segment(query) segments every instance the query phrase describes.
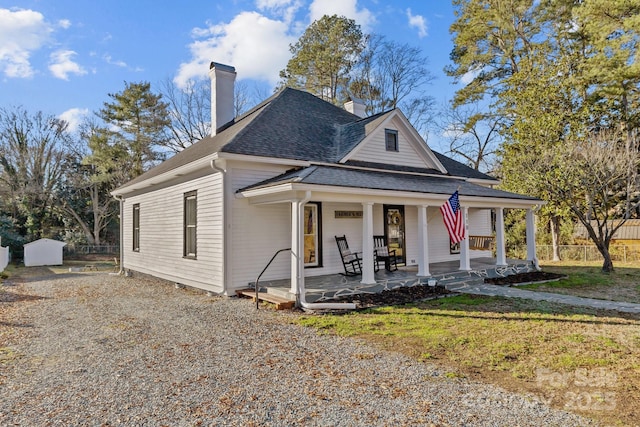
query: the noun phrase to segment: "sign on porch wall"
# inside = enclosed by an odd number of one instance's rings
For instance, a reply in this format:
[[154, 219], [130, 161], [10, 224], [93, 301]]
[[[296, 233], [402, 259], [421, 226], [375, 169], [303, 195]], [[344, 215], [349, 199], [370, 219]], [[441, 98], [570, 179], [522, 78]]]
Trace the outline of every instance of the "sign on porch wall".
[[361, 218], [362, 218], [363, 212], [361, 211], [335, 211], [335, 218], [338, 219]]

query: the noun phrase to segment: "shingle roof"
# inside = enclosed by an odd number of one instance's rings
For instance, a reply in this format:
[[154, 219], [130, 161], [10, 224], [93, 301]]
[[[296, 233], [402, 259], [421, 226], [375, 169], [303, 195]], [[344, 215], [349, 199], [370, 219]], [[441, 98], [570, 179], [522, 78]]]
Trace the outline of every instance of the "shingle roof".
[[[122, 189], [163, 174], [218, 152], [289, 159], [325, 163], [336, 163], [345, 156], [365, 138], [366, 134], [386, 119], [393, 110], [365, 118], [360, 118], [309, 93], [289, 88], [285, 88], [248, 112], [222, 127], [217, 135], [205, 138], [182, 151], [135, 179], [119, 187]], [[471, 178], [494, 179], [438, 153], [434, 153], [451, 175]], [[376, 168], [408, 171], [407, 168], [375, 164]], [[439, 172], [425, 169], [419, 172], [435, 173]], [[360, 166], [367, 166], [361, 162]]]
[[[359, 117], [305, 92], [287, 88], [281, 92], [260, 113], [260, 120], [256, 120], [252, 126], [246, 128], [223, 147], [220, 151], [240, 154], [322, 162], [334, 162], [338, 160], [341, 153], [345, 148], [341, 146], [339, 137], [343, 126], [359, 121]], [[353, 139], [348, 144], [354, 144]]]
[[451, 194], [457, 190], [461, 196], [472, 196], [529, 200], [538, 200], [537, 198], [508, 192], [474, 184], [469, 182], [444, 176], [429, 176], [392, 172], [386, 172], [338, 167], [313, 165], [309, 167], [290, 171], [268, 180], [237, 190], [241, 192], [253, 189], [264, 188], [290, 182], [341, 187], [412, 192], [432, 194]]
[[457, 161], [437, 152], [433, 151], [438, 159], [449, 173], [450, 175], [471, 178], [497, 181], [497, 179], [491, 176], [478, 171]]

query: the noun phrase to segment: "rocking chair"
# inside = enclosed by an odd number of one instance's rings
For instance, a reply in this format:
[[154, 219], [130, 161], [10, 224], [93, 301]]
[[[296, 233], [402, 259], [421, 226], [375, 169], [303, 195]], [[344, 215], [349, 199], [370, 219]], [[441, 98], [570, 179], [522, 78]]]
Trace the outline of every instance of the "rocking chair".
[[336, 241], [345, 271], [345, 273], [340, 273], [346, 276], [354, 276], [362, 274], [362, 266], [361, 262], [362, 260], [357, 252], [351, 252], [348, 245], [347, 240], [345, 235], [341, 236], [343, 237], [335, 236]]
[[386, 240], [384, 235], [373, 236], [374, 242], [374, 248], [376, 256], [375, 260], [377, 266], [380, 261], [384, 262], [385, 268], [388, 271], [395, 271], [398, 269], [397, 264], [397, 258], [395, 249], [389, 251]]

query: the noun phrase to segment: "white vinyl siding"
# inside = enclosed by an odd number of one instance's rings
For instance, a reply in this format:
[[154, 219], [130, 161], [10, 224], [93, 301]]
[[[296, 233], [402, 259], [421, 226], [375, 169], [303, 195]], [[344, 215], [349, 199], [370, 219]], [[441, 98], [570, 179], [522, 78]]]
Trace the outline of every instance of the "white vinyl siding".
[[[230, 290], [244, 288], [256, 280], [257, 276], [262, 270], [277, 250], [291, 247], [291, 204], [287, 202], [261, 205], [252, 205], [245, 199], [238, 199], [231, 197], [231, 210], [229, 243], [231, 276]], [[231, 189], [233, 193], [239, 189], [279, 175], [290, 168], [282, 166], [265, 167], [260, 169], [245, 169], [237, 166], [229, 171], [227, 177], [231, 179]], [[290, 252], [284, 252], [277, 257], [260, 280], [290, 278]]]
[[[174, 282], [215, 292], [223, 292], [223, 272], [222, 181], [220, 173], [213, 173], [209, 175], [126, 199], [124, 210], [124, 232], [123, 241], [132, 242], [133, 204], [140, 204], [140, 252], [134, 252], [130, 245], [126, 245], [123, 268], [147, 274]], [[183, 258], [184, 221], [183, 223], [184, 194], [193, 191], [197, 191], [197, 259]]]
[[[376, 130], [357, 150], [350, 159], [352, 160], [377, 163], [382, 163], [421, 168], [435, 168], [435, 165], [425, 161], [422, 154], [417, 151], [413, 144], [424, 144], [424, 142], [413, 140], [413, 136], [408, 133], [402, 126], [396, 126], [400, 124], [398, 120], [394, 120], [388, 125], [386, 129], [382, 128]], [[397, 137], [398, 151], [387, 151], [386, 130], [398, 132]]]

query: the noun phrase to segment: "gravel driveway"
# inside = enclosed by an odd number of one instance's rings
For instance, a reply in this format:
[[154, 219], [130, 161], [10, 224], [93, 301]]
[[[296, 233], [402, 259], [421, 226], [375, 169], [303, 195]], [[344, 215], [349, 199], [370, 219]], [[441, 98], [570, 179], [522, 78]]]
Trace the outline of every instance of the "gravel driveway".
[[381, 352], [357, 340], [317, 335], [315, 331], [286, 323], [295, 314], [256, 309], [250, 300], [210, 297], [200, 292], [174, 288], [171, 284], [144, 278], [127, 278], [98, 273], [39, 276], [3, 288], [15, 302], [2, 302], [4, 311], [0, 311], [0, 425], [191, 426], [400, 426], [404, 425], [529, 426], [589, 426], [589, 421], [568, 413], [553, 410], [531, 398], [509, 393], [494, 387], [446, 377], [442, 370], [397, 354]]

